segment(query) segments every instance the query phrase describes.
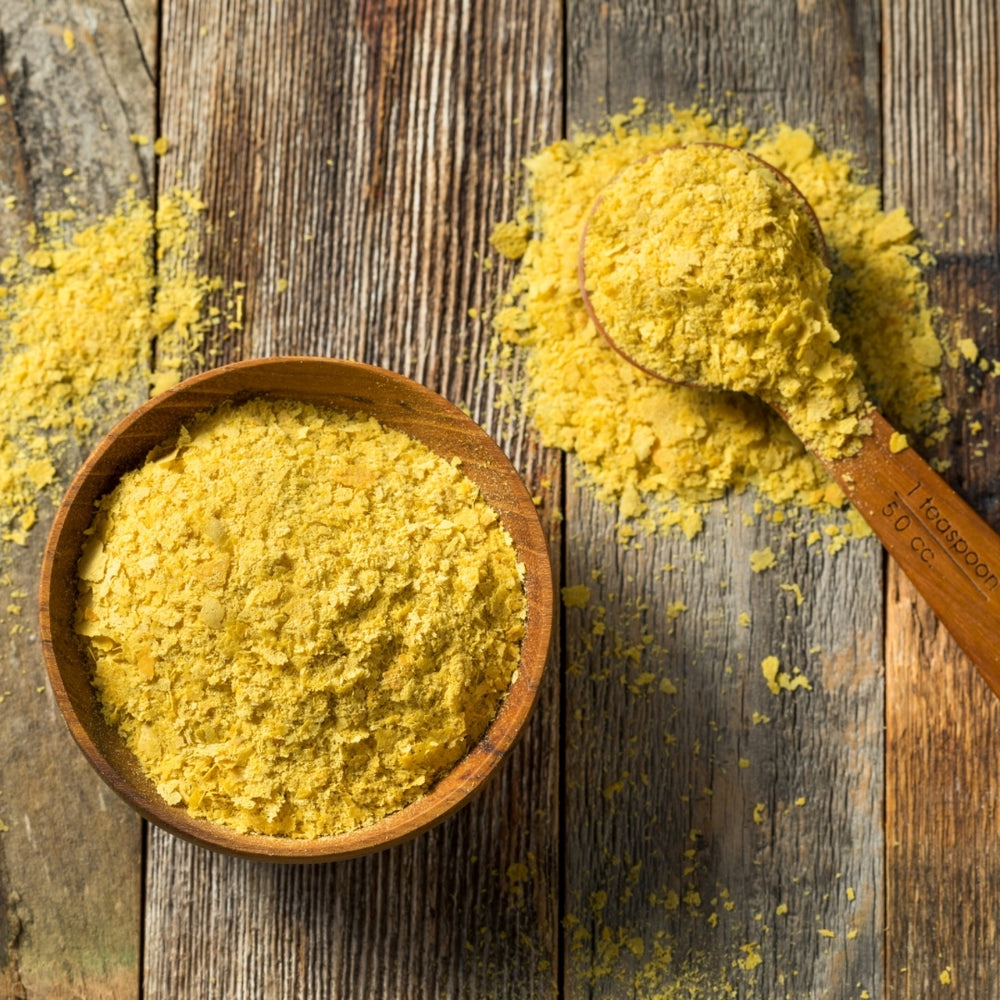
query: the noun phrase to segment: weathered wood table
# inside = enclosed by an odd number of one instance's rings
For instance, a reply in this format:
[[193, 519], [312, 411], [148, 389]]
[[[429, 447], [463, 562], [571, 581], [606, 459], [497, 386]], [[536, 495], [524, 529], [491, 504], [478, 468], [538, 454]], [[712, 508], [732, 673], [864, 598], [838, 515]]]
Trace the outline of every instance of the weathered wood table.
[[[488, 247], [489, 230], [520, 204], [519, 162], [530, 151], [641, 96], [663, 103], [722, 102], [754, 126], [778, 119], [821, 126], [834, 144], [852, 149], [891, 205], [906, 205], [938, 252], [930, 278], [945, 337], [966, 324], [988, 357], [1000, 354], [1000, 15], [994, 0], [718, 0], [450, 2], [446, 0], [0, 0], [0, 195], [17, 197], [0, 221], [5, 253], [61, 191], [71, 167], [91, 214], [110, 209], [129, 185], [152, 197], [178, 183], [201, 190], [208, 207], [204, 269], [245, 284], [243, 328], [220, 331], [212, 363], [288, 352], [350, 357], [401, 371], [464, 405], [502, 443], [541, 500], [559, 584], [591, 583], [619, 637], [649, 629], [661, 642], [647, 668], [676, 680], [678, 697], [652, 700], [630, 690], [610, 643], [585, 642], [581, 610], [564, 608], [546, 686], [527, 734], [482, 799], [426, 836], [374, 857], [336, 865], [282, 868], [214, 855], [147, 828], [99, 784], [73, 746], [51, 698], [34, 629], [3, 632], [0, 666], [0, 997], [39, 1000], [270, 998], [812, 997], [988, 1000], [1000, 995], [1000, 706], [871, 539], [827, 560], [775, 525], [741, 520], [753, 497], [734, 498], [694, 542], [661, 539], [625, 552], [615, 541], [614, 514], [597, 503], [566, 456], [542, 449], [488, 375], [489, 314], [511, 271]], [[995, 526], [1000, 526], [997, 446], [974, 458], [966, 421], [948, 439], [949, 478]], [[760, 659], [779, 646], [811, 667], [811, 696], [775, 703], [769, 726], [749, 722]], [[975, 415], [988, 442], [1000, 435], [999, 384], [963, 368], [945, 371], [949, 403]], [[778, 538], [807, 601], [802, 607], [748, 568], [748, 553]], [[48, 512], [16, 565], [12, 586], [33, 594]], [[134, 135], [169, 136], [172, 153], [158, 160]], [[681, 598], [689, 611], [669, 622], [666, 605]], [[684, 574], [664, 575], [659, 568], [683, 560]], [[749, 606], [753, 628], [735, 621]]]

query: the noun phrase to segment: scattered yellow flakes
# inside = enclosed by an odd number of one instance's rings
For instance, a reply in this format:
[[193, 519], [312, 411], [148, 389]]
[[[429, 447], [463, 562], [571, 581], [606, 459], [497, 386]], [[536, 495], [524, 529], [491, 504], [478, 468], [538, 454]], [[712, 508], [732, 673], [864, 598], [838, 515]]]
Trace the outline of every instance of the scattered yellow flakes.
[[749, 627], [751, 623], [751, 617], [749, 613], [744, 611], [739, 614], [738, 619], [738, 624], [742, 627]]
[[509, 865], [506, 873], [508, 881], [512, 883], [520, 883], [530, 880], [530, 870], [526, 864], [519, 862]]
[[93, 679], [105, 719], [119, 731], [165, 800], [240, 831], [300, 837], [334, 834], [373, 822], [417, 799], [481, 737], [510, 685], [524, 629], [525, 603], [521, 572], [509, 536], [462, 470], [401, 433], [382, 428], [375, 420], [292, 402], [253, 400], [201, 415], [101, 500], [80, 564], [76, 626], [93, 662]]
[[659, 684], [659, 691], [664, 694], [671, 695], [676, 695], [678, 690], [674, 683], [669, 678], [663, 677]]
[[770, 723], [771, 718], [759, 712], [754, 711], [752, 715], [752, 721], [753, 725], [757, 725]]
[[970, 338], [962, 338], [958, 340], [956, 345], [961, 355], [969, 362], [976, 362], [979, 356], [979, 350], [975, 341]]
[[589, 587], [585, 584], [575, 584], [577, 585], [566, 586], [561, 589], [562, 600], [565, 607], [585, 609], [589, 605], [591, 592]]
[[153, 151], [155, 155], [161, 157], [167, 154], [170, 149], [170, 143], [166, 136], [159, 136], [153, 143]]
[[832, 938], [836, 937], [836, 933], [832, 930], [824, 928], [820, 928], [817, 932], [819, 936], [826, 938]]
[[951, 974], [952, 970], [950, 966], [948, 966], [940, 972], [938, 977], [939, 981], [942, 985], [952, 985], [952, 978]]
[[859, 539], [872, 536], [873, 532], [871, 527], [859, 512], [854, 507], [849, 507], [845, 515], [852, 537]]
[[777, 916], [782, 916], [787, 915], [789, 911], [789, 906], [785, 903], [781, 903], [776, 906], [775, 912]]
[[752, 817], [755, 824], [759, 825], [763, 824], [766, 813], [766, 803], [757, 803], [754, 807]]
[[149, 137], [143, 134], [133, 133], [129, 137], [131, 142], [135, 145], [140, 147], [149, 145], [150, 142]]
[[795, 805], [798, 807], [802, 807], [806, 805], [807, 800], [804, 796], [800, 796], [795, 799]]
[[784, 591], [790, 592], [794, 595], [796, 606], [801, 606], [804, 602], [805, 599], [798, 584], [796, 583], [792, 583], [788, 584], [780, 584], [780, 589]]
[[740, 946], [740, 950], [744, 953], [744, 957], [738, 960], [739, 967], [745, 971], [751, 971], [762, 964], [763, 958], [758, 951], [759, 943], [749, 943]]
[[76, 40], [74, 31], [69, 27], [65, 27], [62, 33], [62, 37], [65, 48], [67, 52], [72, 52], [75, 48]]
[[891, 453], [898, 453], [904, 451], [910, 446], [906, 435], [897, 431], [893, 431], [890, 436], [889, 443], [889, 449]]
[[800, 673], [791, 675], [780, 670], [780, 662], [777, 656], [767, 656], [761, 663], [762, 671], [768, 687], [772, 694], [778, 695], [782, 690], [793, 691], [800, 688], [812, 690], [811, 685], [806, 676]]
[[[20, 257], [10, 256], [2, 264], [6, 293], [0, 300], [0, 471], [0, 525], [20, 524], [8, 540], [18, 543], [35, 522], [40, 498], [58, 499], [59, 469], [89, 443], [91, 431], [144, 395], [144, 385], [177, 382], [182, 364], [200, 345], [207, 327], [203, 304], [216, 283], [193, 272], [199, 244], [198, 217], [204, 206], [187, 192], [161, 195], [158, 210], [130, 195], [123, 199], [113, 213], [86, 227], [70, 230], [76, 216], [71, 210], [48, 212], [40, 226], [29, 231], [30, 249]], [[156, 372], [151, 372], [153, 343], [157, 344]], [[153, 259], [154, 245], [161, 259], [158, 268]]]
[[490, 236], [489, 242], [497, 251], [510, 260], [520, 260], [525, 254], [531, 234], [531, 227], [525, 220], [520, 220], [501, 223], [494, 228]]
[[738, 767], [741, 769], [747, 769], [751, 766], [751, 762], [748, 758], [740, 757], [738, 760]]
[[289, 284], [288, 280], [282, 277], [277, 279], [276, 284], [276, 290], [279, 295], [287, 291]]
[[771, 545], [764, 548], [750, 553], [750, 564], [751, 570], [755, 573], [760, 573], [777, 565], [777, 558], [771, 547]]
[[688, 610], [687, 605], [682, 601], [677, 601], [668, 603], [666, 613], [668, 620], [674, 620], [679, 617], [682, 613]]

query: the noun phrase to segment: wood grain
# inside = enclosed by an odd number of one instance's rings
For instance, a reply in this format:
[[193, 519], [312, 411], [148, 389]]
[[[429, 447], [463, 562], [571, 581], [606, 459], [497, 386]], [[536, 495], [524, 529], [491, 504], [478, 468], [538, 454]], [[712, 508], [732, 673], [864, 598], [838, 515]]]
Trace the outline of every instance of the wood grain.
[[[978, 997], [993, 995], [1000, 980], [998, 949], [1000, 858], [996, 836], [1000, 813], [995, 777], [1000, 769], [1000, 706], [906, 579], [894, 570], [890, 573], [886, 625], [887, 703], [888, 983], [899, 998]], [[997, 224], [1000, 205], [997, 102], [1000, 20], [993, 5], [963, 3], [946, 8], [923, 2], [900, 8], [888, 4], [885, 86], [888, 200], [909, 205], [938, 257], [932, 286], [952, 346], [961, 337], [973, 338], [986, 359], [1000, 355], [997, 315], [1000, 308], [1000, 247]], [[1000, 524], [997, 451], [984, 445], [997, 441], [999, 397], [995, 379], [961, 357], [946, 375], [947, 403], [956, 416], [939, 454], [952, 462], [944, 475], [996, 529]]]
[[[426, 383], [468, 410], [502, 445], [539, 498], [560, 583], [591, 586], [590, 606], [568, 609], [529, 731], [478, 802], [420, 839], [368, 858], [304, 868], [220, 856], [150, 829], [142, 908], [139, 825], [100, 785], [70, 743], [45, 685], [37, 641], [5, 620], [0, 657], [0, 792], [0, 996], [16, 998], [446, 998], [648, 997], [683, 977], [710, 998], [732, 985], [738, 996], [986, 1000], [999, 984], [998, 703], [874, 541], [828, 558], [804, 543], [807, 525], [757, 518], [747, 497], [714, 507], [699, 538], [618, 546], [613, 513], [598, 505], [574, 465], [541, 448], [491, 368], [489, 314], [511, 274], [486, 243], [491, 226], [516, 210], [521, 159], [535, 147], [645, 96], [653, 101], [712, 102], [722, 117], [815, 123], [830, 145], [850, 147], [893, 205], [910, 207], [938, 255], [933, 288], [949, 338], [974, 337], [986, 358], [1000, 357], [1000, 120], [1000, 21], [992, 0], [827, 3], [736, 0], [572, 0], [566, 4], [281, 0], [219, 4], [208, 0], [9, 0], [0, 6], [0, 196], [15, 195], [14, 211], [0, 211], [0, 241], [18, 249], [23, 225], [71, 194], [85, 217], [111, 208], [125, 189], [200, 188], [207, 202], [204, 270], [224, 278], [227, 319], [206, 342], [206, 365], [285, 352], [337, 356], [382, 364]], [[958, 414], [937, 454], [953, 461], [945, 476], [994, 527], [1000, 527], [1000, 473], [998, 380], [961, 358], [946, 372], [948, 405]], [[770, 653], [804, 669], [814, 689], [776, 698], [763, 686], [759, 661]], [[6, 589], [34, 594], [45, 519]], [[769, 543], [781, 554], [781, 571], [748, 572], [749, 553]], [[159, 161], [128, 137], [163, 133], [173, 150]], [[780, 583], [800, 585], [802, 605]]]
[[902, 570], [935, 613], [942, 627], [951, 635], [996, 694], [1000, 692], [1000, 539], [978, 514], [937, 474], [915, 448], [905, 446], [894, 452], [894, 429], [879, 413], [871, 413], [872, 433], [865, 437], [857, 454], [828, 463], [830, 472], [882, 542], [896, 569]]
[[[1000, 977], [998, 942], [1000, 858], [996, 835], [1000, 814], [996, 777], [1000, 770], [1000, 706], [906, 579], [893, 567], [890, 572], [886, 619], [887, 712], [887, 983], [896, 998], [978, 998], [995, 994]], [[904, 5], [885, 4], [886, 200], [908, 205], [938, 256], [932, 287], [949, 341], [972, 337], [988, 359], [1000, 355], [996, 316], [1000, 307], [1000, 151], [997, 109], [1000, 20], [995, 5], [966, 3], [944, 6], [923, 2]], [[939, 454], [953, 463], [944, 475], [996, 529], [1000, 524], [997, 451], [983, 446], [997, 440], [1000, 399], [995, 379], [961, 358], [953, 371], [946, 371], [947, 403], [956, 417]]]
[[[0, 837], [0, 996], [15, 998], [118, 1000], [138, 996], [141, 929], [141, 823], [96, 777], [73, 745], [46, 682], [37, 632], [37, 590], [41, 552], [53, 512], [44, 504], [28, 545], [8, 566], [9, 586], [0, 586], [0, 776], [0, 815], [8, 829]], [[0, 197], [13, 198], [12, 209], [0, 212], [0, 235], [5, 253], [27, 248], [23, 225], [40, 221], [45, 210], [71, 206], [86, 220], [111, 209], [129, 186], [149, 191], [153, 156], [130, 141], [130, 135], [153, 131], [155, 117], [153, 82], [138, 46], [132, 24], [119, 3], [103, 0], [86, 5], [57, 1], [0, 4], [0, 142]], [[91, 439], [82, 439], [60, 472], [63, 485]], [[132, 6], [155, 25], [155, 3], [138, 0]], [[118, 413], [112, 410], [95, 423], [98, 435]], [[131, 398], [138, 401], [146, 386], [130, 386]], [[21, 608], [16, 616], [5, 610], [11, 604]]]
[[[615, 542], [614, 514], [596, 504], [571, 465], [567, 503], [567, 583], [586, 582], [601, 573], [591, 601], [603, 609], [604, 637], [592, 636], [595, 612], [567, 614], [567, 849], [567, 996], [619, 997], [641, 982], [649, 992], [780, 997], [883, 995], [882, 721], [881, 556], [876, 545], [853, 547], [832, 559], [805, 544], [804, 524], [776, 524], [754, 514], [752, 497], [735, 497], [715, 507], [700, 538], [647, 541], [625, 554]], [[574, 4], [570, 9], [567, 96], [571, 125], [626, 107], [636, 94], [657, 102], [718, 104], [720, 114], [758, 127], [778, 118], [815, 125], [878, 168], [878, 15], [874, 6], [713, 4]], [[802, 668], [814, 690], [776, 699], [764, 685], [760, 661], [769, 654]], [[780, 554], [780, 567], [758, 575], [750, 570], [750, 553], [769, 544]], [[779, 584], [797, 583], [806, 599], [800, 608]], [[677, 694], [657, 694], [660, 677], [670, 680]], [[639, 663], [630, 662], [627, 651], [642, 644], [648, 638]], [[688, 608], [671, 622], [670, 601]], [[652, 688], [636, 681], [642, 671], [654, 675]], [[606, 961], [610, 940], [620, 943], [613, 961]], [[770, 720], [754, 725], [754, 711]]]
[[[191, 0], [163, 7], [162, 128], [176, 150], [162, 161], [161, 185], [182, 181], [204, 191], [212, 233], [205, 246], [205, 270], [244, 283], [244, 326], [227, 325], [208, 347], [215, 361], [290, 352], [346, 357], [380, 364], [419, 380], [467, 408], [503, 445], [534, 491], [548, 498], [542, 509], [558, 557], [558, 527], [551, 517], [560, 482], [558, 459], [540, 451], [483, 366], [490, 352], [490, 327], [468, 310], [487, 315], [507, 273], [483, 268], [490, 226], [513, 213], [516, 187], [509, 182], [529, 147], [558, 132], [559, 12], [514, 0], [492, 6], [389, 2], [226, 5]], [[273, 995], [321, 997], [551, 996], [558, 967], [558, 678], [553, 670], [527, 732], [481, 799], [427, 836], [371, 858], [285, 873], [181, 846], [156, 830], [150, 833], [146, 915], [146, 990], [149, 997], [194, 998]]]

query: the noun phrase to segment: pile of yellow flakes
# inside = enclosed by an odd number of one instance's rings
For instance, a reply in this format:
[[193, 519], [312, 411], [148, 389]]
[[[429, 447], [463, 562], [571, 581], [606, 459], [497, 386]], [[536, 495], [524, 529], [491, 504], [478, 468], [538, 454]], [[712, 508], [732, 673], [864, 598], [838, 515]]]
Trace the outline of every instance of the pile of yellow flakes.
[[929, 262], [902, 207], [885, 213], [878, 188], [858, 178], [849, 153], [823, 151], [810, 131], [781, 125], [754, 135], [742, 126], [723, 126], [704, 110], [674, 111], [661, 121], [644, 121], [641, 101], [630, 115], [614, 116], [603, 134], [581, 134], [546, 147], [526, 161], [529, 204], [516, 219], [500, 224], [492, 236], [495, 249], [520, 263], [492, 323], [502, 341], [522, 350], [528, 411], [545, 445], [575, 453], [603, 500], [616, 504], [622, 517], [651, 532], [680, 524], [689, 535], [700, 530], [699, 504], [751, 486], [770, 501], [813, 506], [841, 502], [843, 497], [785, 424], [767, 406], [745, 395], [676, 387], [645, 374], [613, 352], [588, 318], [578, 286], [578, 259], [583, 222], [599, 192], [627, 166], [663, 148], [701, 141], [719, 142], [750, 150], [787, 175], [813, 207], [832, 255], [829, 312], [843, 349], [853, 355], [870, 399], [913, 438], [933, 437], [947, 420], [938, 371], [942, 358], [922, 269]]
[[94, 681], [107, 721], [119, 730], [164, 799], [238, 831], [301, 837], [333, 835], [372, 823], [421, 796], [479, 740], [501, 704], [517, 666], [526, 613], [522, 573], [511, 539], [476, 487], [457, 467], [402, 433], [383, 428], [375, 420], [292, 402], [256, 400], [203, 415], [102, 500], [82, 558], [76, 627], [94, 662]]

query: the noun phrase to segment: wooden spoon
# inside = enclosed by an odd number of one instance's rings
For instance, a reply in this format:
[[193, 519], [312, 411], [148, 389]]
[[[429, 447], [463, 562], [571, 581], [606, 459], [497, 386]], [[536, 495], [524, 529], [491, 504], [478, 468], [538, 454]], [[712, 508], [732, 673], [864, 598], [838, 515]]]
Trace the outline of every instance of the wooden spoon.
[[[869, 412], [872, 430], [861, 438], [860, 450], [850, 457], [832, 458], [816, 455], [940, 619], [998, 696], [1000, 692], [1000, 538], [958, 494], [912, 448], [892, 449], [900, 439], [885, 418], [874, 409]], [[655, 377], [672, 380], [645, 365], [640, 365], [612, 338], [595, 310], [587, 287], [586, 246], [589, 223], [602, 200], [599, 196], [588, 216], [581, 239], [578, 266], [582, 300], [596, 328], [625, 359]], [[789, 179], [771, 165], [744, 151], [729, 149], [735, 155], [743, 155], [776, 174], [800, 200], [815, 227], [820, 252], [827, 256], [826, 244], [813, 209]], [[721, 387], [702, 384], [694, 386], [712, 390]]]
[[[470, 418], [433, 391], [396, 373], [359, 363], [321, 358], [289, 357], [240, 362], [197, 375], [160, 394], [126, 417], [103, 439], [75, 476], [56, 514], [44, 555], [40, 591], [40, 632], [53, 692], [72, 734], [90, 763], [110, 786], [143, 816], [175, 835], [220, 852], [278, 862], [304, 863], [335, 860], [369, 853], [406, 840], [444, 819], [477, 793], [505, 757], [524, 726], [535, 701], [547, 656], [552, 624], [554, 589], [545, 534], [528, 490], [499, 446]], [[482, 739], [423, 798], [373, 824], [334, 836], [305, 839], [246, 834], [189, 814], [183, 805], [167, 805], [117, 732], [105, 722], [90, 681], [90, 666], [74, 632], [78, 561], [97, 500], [112, 489], [125, 472], [142, 464], [150, 450], [176, 434], [193, 416], [227, 401], [238, 401], [255, 396], [294, 399], [376, 417], [382, 424], [408, 434], [448, 460], [457, 460], [508, 530], [524, 569], [528, 614], [518, 670], [499, 711]]]

